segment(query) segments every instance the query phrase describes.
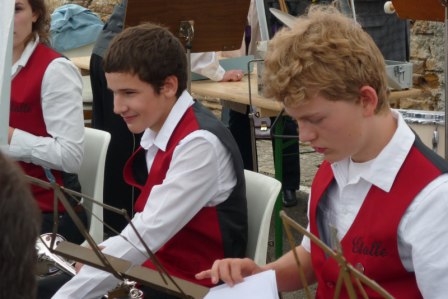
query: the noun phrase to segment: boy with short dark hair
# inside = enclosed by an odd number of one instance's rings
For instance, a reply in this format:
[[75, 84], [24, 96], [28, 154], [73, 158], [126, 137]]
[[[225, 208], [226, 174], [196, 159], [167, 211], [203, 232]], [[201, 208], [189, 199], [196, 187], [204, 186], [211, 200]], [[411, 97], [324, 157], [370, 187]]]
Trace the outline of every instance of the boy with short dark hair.
[[[178, 39], [166, 29], [152, 23], [126, 29], [114, 39], [105, 57], [104, 67], [108, 84], [114, 95], [114, 112], [122, 117], [131, 132], [136, 133], [144, 132], [140, 147], [127, 162], [124, 172], [125, 180], [142, 191], [134, 206], [137, 212], [132, 221], [147, 244], [170, 274], [197, 283], [193, 275], [204, 267], [209, 267], [216, 258], [244, 256], [247, 242], [247, 213], [243, 165], [237, 146], [227, 129], [207, 110], [186, 91], [187, 65], [184, 49]], [[116, 286], [117, 280], [108, 273], [85, 266], [73, 279], [60, 289], [54, 298], [97, 298]], [[119, 236], [111, 238], [102, 243], [105, 253], [131, 261], [135, 264], [154, 268], [137, 237], [129, 225], [121, 233], [128, 241]], [[151, 298], [169, 298], [164, 294], [155, 294], [150, 289]], [[209, 281], [202, 284], [210, 287]]]

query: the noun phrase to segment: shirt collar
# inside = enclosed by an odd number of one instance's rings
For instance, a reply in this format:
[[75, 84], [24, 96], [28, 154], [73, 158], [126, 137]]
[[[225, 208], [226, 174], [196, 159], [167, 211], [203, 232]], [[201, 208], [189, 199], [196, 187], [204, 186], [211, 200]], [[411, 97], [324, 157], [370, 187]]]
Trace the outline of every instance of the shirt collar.
[[39, 42], [39, 36], [36, 34], [34, 39], [27, 43], [23, 52], [21, 56], [17, 62], [12, 66], [12, 70], [11, 73], [13, 79], [21, 69], [26, 66], [27, 63], [29, 59], [33, 53]]
[[[389, 142], [375, 159], [371, 162], [371, 166], [359, 173], [359, 177], [385, 191], [385, 192], [389, 192], [399, 171], [407, 156], [415, 140], [415, 135], [405, 122], [401, 114], [397, 110], [392, 110], [393, 117], [397, 120], [397, 129]], [[335, 179], [339, 183], [347, 181], [348, 165], [350, 162], [350, 157], [332, 164], [332, 168], [335, 175]]]
[[165, 151], [169, 140], [172, 134], [183, 116], [189, 107], [194, 104], [192, 96], [185, 90], [178, 99], [174, 105], [163, 125], [158, 133], [150, 129], [146, 129], [141, 139], [140, 145], [146, 150], [147, 150], [154, 145], [160, 149], [160, 150]]

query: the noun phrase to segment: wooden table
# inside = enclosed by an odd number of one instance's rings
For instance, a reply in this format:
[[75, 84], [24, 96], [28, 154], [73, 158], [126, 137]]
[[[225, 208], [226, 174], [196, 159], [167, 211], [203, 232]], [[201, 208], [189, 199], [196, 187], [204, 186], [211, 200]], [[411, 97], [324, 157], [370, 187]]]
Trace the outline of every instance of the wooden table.
[[[191, 87], [192, 93], [205, 97], [225, 99], [234, 102], [244, 104], [249, 104], [248, 80], [247, 75], [239, 82], [218, 82], [207, 80], [193, 81]], [[261, 114], [265, 116], [275, 116], [282, 108], [282, 104], [273, 100], [258, 95], [257, 89], [256, 74], [251, 75], [251, 86], [252, 104], [259, 109]], [[391, 100], [399, 98], [404, 98], [408, 97], [412, 98], [419, 95], [423, 92], [419, 89], [412, 88], [408, 90], [392, 91], [390, 97]], [[82, 71], [88, 73], [90, 69], [90, 56], [83, 56], [81, 57], [74, 57], [70, 60]]]
[[82, 56], [78, 57], [71, 57], [70, 59], [80, 70], [83, 75], [88, 75], [90, 70], [90, 56]]
[[[194, 81], [191, 86], [192, 93], [205, 97], [225, 99], [234, 102], [244, 104], [249, 104], [249, 94], [248, 79], [247, 75], [239, 82], [215, 82], [210, 80]], [[261, 116], [276, 116], [283, 106], [280, 102], [258, 95], [256, 75], [251, 75], [251, 85], [252, 105], [258, 108]], [[411, 98], [416, 97], [422, 94], [422, 90], [413, 88], [412, 89], [396, 91], [392, 91], [390, 95], [390, 100], [401, 98]]]
[[[249, 81], [247, 75], [239, 82], [216, 82], [209, 80], [193, 81], [191, 85], [191, 91], [193, 95], [197, 95], [205, 97], [224, 99], [233, 102], [248, 105], [249, 103]], [[265, 117], [270, 116], [276, 116], [283, 107], [282, 103], [258, 95], [256, 76], [251, 74], [251, 95], [252, 105], [256, 107], [260, 114]]]

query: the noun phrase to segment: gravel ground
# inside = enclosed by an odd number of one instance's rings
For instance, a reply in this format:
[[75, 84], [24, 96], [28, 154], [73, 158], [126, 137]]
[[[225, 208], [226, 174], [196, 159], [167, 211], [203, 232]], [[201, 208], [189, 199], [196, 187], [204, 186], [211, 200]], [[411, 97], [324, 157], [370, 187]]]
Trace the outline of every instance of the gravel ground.
[[[316, 153], [309, 147], [301, 144], [299, 147], [300, 153], [300, 168], [301, 172], [300, 183], [300, 190], [297, 191], [297, 197], [299, 201], [298, 205], [294, 207], [285, 208], [285, 212], [292, 218], [300, 224], [306, 227], [307, 223], [307, 209], [308, 197], [311, 184], [318, 167], [322, 161], [322, 156]], [[257, 140], [257, 152], [259, 172], [273, 177], [275, 176], [271, 140]], [[271, 225], [268, 250], [268, 262], [275, 259], [274, 230], [274, 221], [271, 221]], [[220, 117], [221, 107], [219, 100], [213, 99], [202, 99], [203, 103], [214, 112], [217, 117]], [[307, 298], [303, 291], [281, 293], [282, 299], [302, 299]], [[289, 251], [290, 247], [285, 235], [283, 232], [283, 252]], [[302, 236], [298, 234], [294, 235], [297, 244], [301, 241]], [[312, 286], [313, 291], [316, 286]]]
[[[287, 214], [301, 225], [306, 227], [307, 223], [307, 207], [309, 191], [312, 180], [316, 172], [318, 167], [322, 161], [322, 156], [312, 151], [312, 149], [304, 145], [300, 145], [300, 168], [301, 172], [300, 185], [300, 189], [297, 193], [297, 197], [299, 201], [297, 206], [284, 209]], [[257, 141], [258, 160], [259, 166], [259, 172], [272, 176], [274, 176], [274, 168], [271, 141], [267, 140], [260, 141]], [[275, 260], [274, 235], [274, 221], [271, 221], [271, 225], [268, 252], [268, 261]], [[300, 299], [307, 298], [303, 291], [282, 293], [282, 299]], [[283, 252], [289, 251], [290, 247], [285, 235], [283, 233]], [[302, 237], [298, 233], [294, 235], [297, 244], [301, 241]], [[311, 290], [315, 290], [315, 286], [312, 286]]]

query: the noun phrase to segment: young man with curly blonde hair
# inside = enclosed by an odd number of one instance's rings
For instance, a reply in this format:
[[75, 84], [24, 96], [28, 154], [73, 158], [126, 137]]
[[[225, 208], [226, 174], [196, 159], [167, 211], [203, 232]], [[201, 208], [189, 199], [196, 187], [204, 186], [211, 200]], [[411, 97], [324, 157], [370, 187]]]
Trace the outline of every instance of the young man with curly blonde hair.
[[[330, 232], [335, 227], [346, 260], [376, 282], [396, 298], [442, 298], [446, 296], [448, 277], [445, 273], [448, 265], [445, 249], [448, 245], [446, 219], [448, 207], [448, 167], [446, 161], [427, 148], [406, 124], [399, 113], [390, 109], [384, 59], [374, 42], [359, 24], [341, 14], [332, 6], [315, 6], [304, 16], [299, 18], [292, 30], [283, 30], [271, 40], [265, 63], [266, 94], [284, 103], [286, 112], [298, 122], [300, 140], [308, 143], [326, 159], [320, 167], [312, 184], [309, 206], [309, 231], [333, 248], [336, 240]], [[261, 267], [248, 259], [228, 259], [216, 261], [211, 269], [197, 274], [198, 279], [209, 277], [216, 283], [220, 279], [229, 284], [240, 282], [245, 276], [270, 269], [276, 270], [277, 283], [280, 291], [291, 291], [302, 287], [292, 251], [278, 260]], [[317, 298], [333, 298], [339, 270], [336, 260], [326, 256], [322, 249], [305, 237], [296, 249], [309, 284], [318, 281]], [[378, 294], [366, 287], [369, 298], [379, 298]], [[348, 298], [347, 290], [343, 287], [340, 298]]]

